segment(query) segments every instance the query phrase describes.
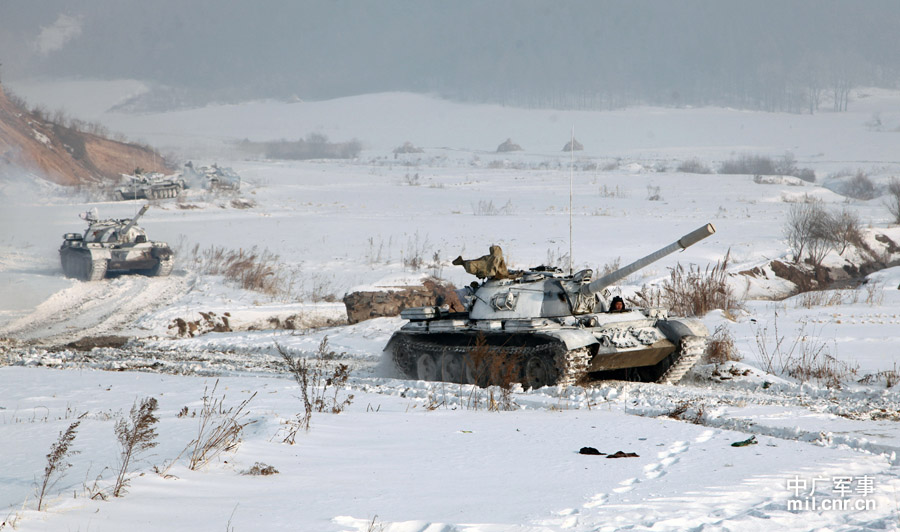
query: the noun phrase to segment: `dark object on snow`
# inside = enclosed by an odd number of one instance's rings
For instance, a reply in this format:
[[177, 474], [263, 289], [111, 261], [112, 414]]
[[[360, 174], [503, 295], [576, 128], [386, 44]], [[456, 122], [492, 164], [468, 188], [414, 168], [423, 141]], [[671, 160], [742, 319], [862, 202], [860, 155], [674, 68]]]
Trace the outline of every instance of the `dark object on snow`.
[[601, 453], [600, 451], [593, 447], [583, 447], [579, 450], [579, 454], [590, 455], [602, 455], [606, 453]]
[[606, 456], [606, 458], [618, 458], [635, 457], [639, 457], [639, 455], [635, 453], [628, 453], [621, 451], [617, 451], [617, 452]]
[[755, 437], [756, 436], [752, 436], [746, 440], [741, 441], [732, 443], [731, 446], [734, 447], [742, 447], [752, 445], [754, 445], [758, 443]]

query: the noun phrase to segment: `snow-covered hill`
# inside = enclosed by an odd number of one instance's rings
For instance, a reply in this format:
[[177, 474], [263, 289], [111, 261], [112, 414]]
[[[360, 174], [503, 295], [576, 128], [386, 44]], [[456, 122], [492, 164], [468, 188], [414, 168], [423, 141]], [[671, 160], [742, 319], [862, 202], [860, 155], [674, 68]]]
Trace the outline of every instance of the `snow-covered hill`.
[[[489, 411], [491, 390], [397, 379], [381, 363], [381, 349], [403, 320], [383, 318], [342, 326], [342, 295], [355, 287], [435, 272], [461, 286], [472, 278], [449, 262], [458, 255], [477, 257], [499, 243], [513, 268], [560, 262], [569, 251], [569, 186], [574, 190], [574, 263], [594, 269], [639, 258], [707, 222], [715, 223], [717, 234], [630, 277], [617, 289], [626, 296], [666, 277], [675, 264], [708, 266], [731, 252], [733, 273], [790, 257], [782, 233], [790, 206], [818, 197], [828, 209], [856, 212], [868, 231], [900, 239], [881, 198], [857, 200], [841, 195], [840, 181], [862, 170], [878, 188], [900, 173], [895, 147], [900, 123], [900, 94], [874, 90], [857, 92], [848, 113], [790, 115], [718, 109], [639, 109], [586, 113], [464, 105], [411, 94], [381, 94], [324, 102], [261, 102], [146, 115], [106, 112], [139, 86], [73, 82], [62, 92], [31, 85], [30, 92], [52, 109], [59, 104], [186, 159], [232, 166], [244, 179], [239, 197], [190, 188], [179, 200], [158, 200], [140, 222], [152, 238], [175, 246], [179, 263], [169, 279], [122, 276], [89, 284], [63, 278], [56, 252], [64, 233], [84, 230], [77, 213], [96, 207], [103, 217], [131, 217], [141, 202], [108, 202], [88, 192], [30, 186], [28, 179], [0, 188], [0, 455], [6, 459], [0, 487], [1, 527], [19, 530], [378, 530], [391, 531], [896, 529], [900, 402], [895, 388], [900, 360], [900, 268], [881, 269], [862, 287], [773, 301], [775, 284], [750, 284], [736, 276], [734, 287], [753, 296], [739, 313], [713, 312], [703, 318], [710, 330], [727, 326], [742, 362], [702, 366], [679, 386], [619, 383], [515, 392], [513, 411]], [[341, 395], [354, 394], [345, 413], [317, 415], [292, 446], [283, 442], [287, 424], [303, 408], [298, 387], [281, 367], [278, 349], [310, 358], [325, 345], [334, 361], [348, 364], [352, 375]], [[228, 407], [252, 396], [242, 444], [196, 472], [188, 469], [182, 451], [197, 435], [195, 412], [217, 380]], [[113, 427], [137, 399], [150, 396], [159, 400], [159, 446], [140, 460], [126, 497], [103, 501], [89, 496], [110, 485], [118, 453]], [[316, 131], [338, 141], [359, 138], [367, 148], [353, 161], [243, 161], [231, 151], [232, 141], [302, 138]], [[691, 159], [712, 167], [746, 153], [780, 158], [787, 152], [816, 173], [817, 182], [678, 172], [678, 164]], [[202, 273], [203, 251], [212, 249], [269, 255], [279, 283], [274, 295], [242, 289], [221, 276]], [[52, 442], [82, 415], [71, 468], [51, 491], [47, 510], [37, 513], [32, 480], [41, 477]], [[827, 379], [790, 377], [789, 365], [804, 356], [827, 362], [843, 380], [837, 389]], [[203, 313], [228, 317], [233, 330], [178, 338], [177, 320], [202, 321]], [[80, 351], [64, 345], [85, 336], [133, 336], [128, 345]], [[639, 455], [617, 459], [577, 454], [584, 446]], [[244, 475], [257, 461], [277, 468], [274, 476]], [[573, 127], [584, 152], [562, 153]], [[494, 149], [509, 137], [524, 151], [498, 154]], [[392, 150], [408, 141], [425, 151], [394, 156]], [[302, 329], [272, 328], [290, 319]], [[408, 265], [414, 257], [425, 265], [416, 272]], [[755, 435], [756, 445], [731, 446]]]

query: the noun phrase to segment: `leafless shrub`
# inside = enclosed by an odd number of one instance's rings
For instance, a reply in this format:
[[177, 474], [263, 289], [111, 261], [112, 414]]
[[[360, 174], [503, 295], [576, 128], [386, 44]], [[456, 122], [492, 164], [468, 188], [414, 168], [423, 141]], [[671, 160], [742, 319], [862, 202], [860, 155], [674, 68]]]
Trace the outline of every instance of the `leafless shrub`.
[[268, 476], [280, 473], [274, 466], [269, 465], [259, 462], [255, 462], [253, 466], [249, 469], [241, 473], [244, 475], [255, 476]]
[[605, 184], [600, 187], [599, 192], [600, 196], [604, 198], [622, 198], [627, 197], [624, 190], [617, 185], [613, 188], [610, 188]]
[[308, 275], [304, 281], [304, 287], [309, 286], [303, 290], [303, 298], [315, 302], [333, 302], [339, 300], [335, 292], [333, 276], [318, 272]]
[[621, 163], [621, 158], [617, 158], [613, 160], [602, 165], [601, 170], [604, 171], [613, 171], [618, 169]]
[[509, 215], [515, 214], [514, 208], [510, 200], [502, 207], [496, 207], [491, 200], [479, 200], [477, 205], [473, 204], [473, 214], [477, 216], [486, 216]]
[[80, 452], [71, 449], [81, 418], [70, 424], [66, 430], [60, 433], [57, 441], [51, 445], [50, 452], [47, 456], [47, 462], [38, 492], [37, 511], [41, 511], [42, 503], [45, 495], [72, 464], [68, 463], [66, 459]]
[[696, 406], [689, 400], [685, 400], [677, 403], [675, 407], [671, 411], [666, 414], [666, 416], [671, 418], [685, 421], [696, 424], [702, 424], [704, 416], [704, 409], [702, 404]]
[[266, 250], [260, 251], [255, 247], [247, 251], [241, 250], [228, 250], [223, 247], [214, 246], [201, 250], [196, 245], [191, 252], [191, 262], [201, 273], [209, 275], [222, 275], [228, 280], [234, 282], [243, 289], [251, 290], [274, 296], [282, 292], [285, 284], [285, 280], [280, 272], [284, 271], [280, 262], [279, 256]]
[[355, 139], [344, 142], [330, 142], [326, 136], [318, 133], [311, 133], [304, 139], [292, 141], [284, 140], [264, 142], [256, 142], [244, 141], [239, 144], [239, 148], [245, 152], [257, 154], [261, 153], [265, 157], [272, 159], [301, 160], [316, 159], [351, 159], [358, 156], [362, 148], [362, 143]]
[[815, 196], [808, 193], [805, 193], [801, 195], [793, 194], [782, 193], [781, 197], [781, 201], [785, 203], [794, 204], [806, 204], [821, 203], [821, 199]]
[[799, 178], [804, 181], [812, 183], [816, 182], [816, 175], [814, 170], [810, 168], [798, 168], [792, 175]]
[[562, 251], [557, 248], [556, 250], [548, 249], [544, 263], [544, 266], [553, 269], [562, 271], [567, 269], [569, 264], [569, 256], [568, 252]]
[[[741, 302], [734, 294], [728, 284], [727, 268], [730, 260], [730, 250], [722, 261], [718, 261], [712, 268], [708, 266], [701, 271], [700, 266], [692, 265], [686, 270], [680, 263], [670, 270], [670, 277], [663, 282], [659, 290], [661, 295], [655, 299], [676, 314], [688, 316], [702, 316], [715, 309], [729, 311], [741, 308]], [[637, 294], [635, 303], [651, 302], [654, 298], [651, 294], [645, 295], [642, 291]]]
[[762, 327], [756, 326], [755, 334], [758, 358], [766, 372], [773, 373], [777, 371], [804, 382], [814, 379], [830, 387], [840, 387], [842, 382], [858, 373], [858, 368], [839, 360], [830, 354], [827, 346], [814, 331], [810, 333], [806, 332], [807, 323], [802, 323], [789, 347], [785, 340], [785, 336], [779, 333], [776, 312], [772, 324], [773, 334], [770, 339], [768, 324]]
[[411, 174], [407, 172], [403, 179], [403, 183], [408, 186], [420, 186], [421, 182], [420, 176], [418, 172]]
[[858, 216], [855, 212], [844, 209], [838, 214], [830, 214], [826, 220], [827, 225], [826, 229], [828, 236], [832, 239], [834, 246], [838, 251], [839, 255], [843, 255], [848, 246], [852, 245], [857, 246], [861, 244], [863, 239], [862, 230], [862, 224]]
[[807, 308], [808, 309], [815, 307], [830, 306], [839, 306], [845, 304], [857, 302], [859, 295], [857, 291], [850, 291], [846, 294], [840, 290], [814, 290], [801, 293], [797, 298], [797, 307]]
[[876, 306], [881, 305], [884, 301], [883, 283], [869, 280], [865, 285], [866, 295], [866, 303], [871, 306]]
[[256, 391], [236, 407], [224, 408], [225, 394], [220, 397], [216, 397], [217, 380], [212, 390], [205, 388], [200, 411], [198, 415], [198, 430], [197, 437], [189, 443], [186, 450], [190, 450], [188, 467], [192, 470], [197, 470], [204, 466], [223, 452], [231, 451], [239, 445], [243, 429], [255, 421], [245, 421], [247, 404], [256, 396]]
[[887, 191], [887, 195], [885, 200], [885, 204], [888, 210], [893, 217], [896, 224], [900, 224], [900, 180], [892, 177], [888, 184]]
[[697, 174], [709, 174], [713, 172], [706, 164], [697, 159], [691, 159], [680, 162], [676, 169], [679, 172]]
[[[466, 361], [467, 371], [478, 385], [488, 387], [487, 408], [492, 411], [513, 410], [517, 408], [512, 396], [513, 383], [518, 382], [521, 374], [521, 368], [522, 358], [520, 354], [512, 354], [505, 348], [489, 345], [486, 338], [482, 333], [476, 337], [474, 345], [469, 349]], [[473, 387], [468, 403], [468, 407], [477, 410], [480, 396], [477, 387]]]
[[158, 442], [154, 441], [157, 435], [155, 427], [158, 420], [155, 414], [159, 404], [154, 397], [147, 397], [133, 405], [128, 418], [121, 418], [115, 425], [115, 432], [121, 448], [120, 460], [117, 478], [112, 491], [113, 497], [118, 497], [124, 494], [124, 490], [128, 482], [127, 475], [131, 462], [140, 454], [156, 446]]
[[329, 412], [336, 414], [341, 412], [352, 403], [353, 394], [340, 395], [349, 378], [349, 366], [345, 364], [330, 364], [337, 354], [329, 349], [327, 336], [322, 340], [312, 361], [301, 357], [292, 357], [280, 344], [275, 345], [285, 367], [299, 386], [304, 407], [304, 413], [298, 413], [285, 430], [284, 443], [293, 444], [300, 429], [308, 431], [313, 413]]
[[878, 195], [874, 184], [865, 172], [859, 170], [853, 178], [845, 183], [841, 189], [841, 191], [844, 195], [855, 199], [864, 200], [870, 200], [874, 198]]
[[598, 274], [596, 278], [599, 278], [614, 272], [621, 268], [621, 257], [617, 257], [613, 259], [597, 269]]
[[420, 237], [418, 230], [412, 237], [408, 238], [405, 252], [402, 258], [402, 262], [404, 266], [412, 271], [420, 271], [425, 265], [425, 257], [430, 249], [431, 245], [428, 240], [428, 236]]
[[792, 205], [788, 214], [788, 219], [783, 229], [784, 235], [790, 248], [794, 254], [794, 262], [798, 263], [802, 260], [804, 251], [808, 254], [809, 262], [815, 266], [820, 266], [828, 252], [834, 248], [834, 238], [831, 232], [834, 225], [831, 216], [819, 201], [814, 203]]
[[406, 141], [403, 145], [396, 148], [392, 151], [395, 155], [413, 153], [423, 153], [424, 151], [423, 149], [414, 145], [410, 142]]
[[869, 385], [879, 382], [884, 381], [885, 387], [887, 388], [891, 388], [900, 382], [900, 372], [897, 367], [896, 363], [894, 363], [893, 368], [889, 370], [885, 370], [869, 374], [858, 380], [859, 383]]
[[719, 364], [730, 361], [740, 361], [742, 357], [735, 347], [734, 339], [726, 324], [722, 324], [717, 327], [712, 335], [708, 338], [706, 352], [706, 357], [709, 362]]
[[718, 170], [718, 174], [759, 174], [770, 175], [778, 173], [775, 161], [769, 157], [761, 155], [745, 154], [734, 159], [722, 162]]
[[647, 201], [661, 201], [662, 199], [660, 192], [660, 187], [658, 186], [647, 185]]

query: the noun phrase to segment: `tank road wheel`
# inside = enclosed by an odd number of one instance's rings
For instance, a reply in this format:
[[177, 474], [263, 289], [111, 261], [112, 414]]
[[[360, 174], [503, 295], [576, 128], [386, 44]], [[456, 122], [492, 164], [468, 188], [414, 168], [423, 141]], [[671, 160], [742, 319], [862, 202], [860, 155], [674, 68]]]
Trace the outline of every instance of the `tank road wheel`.
[[549, 360], [539, 355], [531, 355], [525, 361], [523, 368], [523, 383], [526, 388], [530, 387], [536, 389], [553, 384], [555, 380], [555, 372]]
[[147, 276], [156, 277], [164, 277], [169, 275], [173, 269], [174, 265], [174, 257], [170, 256], [165, 258], [160, 258], [155, 266], [149, 269], [141, 271], [141, 273]]
[[440, 372], [440, 368], [432, 354], [425, 353], [418, 356], [416, 363], [417, 375], [418, 380], [431, 381], [435, 381], [439, 380]]
[[461, 356], [453, 353], [443, 353], [440, 358], [440, 367], [441, 377], [439, 380], [447, 382], [460, 383], [463, 381], [464, 373], [463, 361]]

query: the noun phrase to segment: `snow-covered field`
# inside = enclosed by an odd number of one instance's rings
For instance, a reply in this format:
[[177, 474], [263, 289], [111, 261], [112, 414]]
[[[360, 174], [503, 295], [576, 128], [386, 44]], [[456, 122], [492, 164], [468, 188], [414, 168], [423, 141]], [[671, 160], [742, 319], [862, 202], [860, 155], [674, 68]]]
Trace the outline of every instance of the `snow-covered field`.
[[[243, 176], [242, 200], [190, 189], [182, 199], [157, 201], [140, 223], [152, 238], [173, 244], [180, 259], [171, 278], [120, 276], [92, 284], [65, 279], [56, 254], [63, 233], [83, 230], [77, 214], [96, 206], [102, 217], [131, 217], [142, 202], [113, 202], [40, 184], [26, 174], [0, 183], [0, 458], [0, 530], [375, 530], [402, 532], [533, 530], [891, 530], [900, 528], [898, 456], [900, 449], [900, 399], [893, 384], [900, 378], [900, 267], [880, 270], [860, 288], [781, 299], [779, 283], [734, 279], [735, 290], [751, 297], [737, 316], [716, 311], [703, 318], [710, 330], [727, 326], [744, 360], [720, 367], [700, 366], [679, 386], [610, 382], [593, 386], [516, 391], [513, 411], [489, 411], [491, 391], [399, 379], [381, 364], [381, 349], [403, 320], [386, 317], [346, 326], [341, 296], [356, 287], [389, 284], [435, 272], [460, 286], [473, 279], [449, 262], [458, 255], [476, 258], [498, 243], [513, 269], [562, 261], [569, 250], [569, 186], [574, 189], [574, 267], [628, 263], [711, 221], [715, 235], [628, 278], [618, 289], [626, 296], [665, 277], [677, 263], [705, 268], [730, 253], [734, 273], [790, 257], [782, 232], [789, 206], [810, 196], [857, 213], [868, 230], [900, 238], [881, 199], [854, 201], [838, 193], [840, 181], [862, 169], [880, 187], [899, 172], [900, 94], [876, 90], [858, 91], [849, 112], [791, 115], [719, 109], [631, 109], [609, 112], [533, 110], [455, 104], [420, 95], [378, 94], [325, 102], [261, 102], [137, 116], [105, 111], [142, 88], [139, 83], [13, 84], [24, 97], [112, 127], [185, 160], [231, 166]], [[277, 349], [312, 357], [325, 339], [336, 361], [348, 364], [352, 374], [341, 396], [354, 395], [344, 413], [316, 415], [292, 445], [283, 442], [288, 421], [304, 410], [298, 386], [281, 367]], [[214, 386], [229, 408], [250, 397], [241, 444], [198, 470], [188, 470], [185, 449], [196, 436], [203, 395]], [[145, 396], [159, 401], [158, 446], [139, 457], [125, 497], [90, 498], [113, 483], [119, 452], [113, 425]], [[192, 259], [194, 247], [275, 253], [281, 289], [274, 296], [241, 289], [218, 276], [202, 275]], [[338, 142], [358, 138], [365, 148], [355, 161], [242, 161], [230, 152], [231, 141], [303, 138], [314, 131]], [[742, 154], [785, 155], [818, 173], [816, 185], [789, 179], [757, 184], [752, 175], [686, 174], [674, 169], [693, 158], [712, 167]], [[70, 464], [37, 512], [35, 494], [52, 444], [74, 420], [81, 419]], [[794, 357], [830, 357], [844, 378], [839, 388], [815, 379], [800, 382], [783, 371]], [[175, 320], [200, 320], [202, 312], [228, 317], [234, 331], [177, 338]], [[86, 336], [133, 336], [125, 347], [80, 351], [63, 346]], [[639, 455], [619, 460], [577, 453], [584, 446]], [[573, 130], [585, 149], [572, 160], [561, 150]], [[257, 461], [280, 471], [271, 477], [245, 474]], [[394, 156], [392, 150], [409, 140], [425, 153]], [[493, 150], [508, 137], [524, 149], [500, 155]], [[291, 316], [312, 329], [272, 329]], [[415, 257], [425, 264], [418, 272], [407, 264]], [[731, 446], [755, 435], [756, 445]]]

